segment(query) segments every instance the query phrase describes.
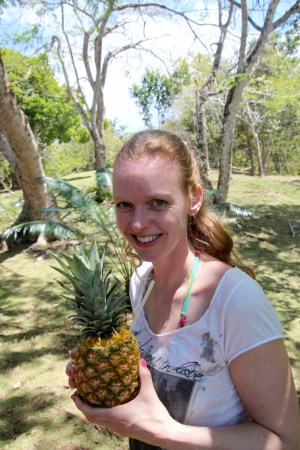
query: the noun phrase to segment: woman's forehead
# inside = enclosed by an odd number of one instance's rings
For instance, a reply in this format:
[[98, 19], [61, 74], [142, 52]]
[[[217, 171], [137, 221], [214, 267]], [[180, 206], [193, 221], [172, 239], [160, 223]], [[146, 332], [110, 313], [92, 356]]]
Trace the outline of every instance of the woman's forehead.
[[114, 173], [117, 175], [130, 170], [138, 171], [147, 169], [148, 171], [159, 170], [173, 170], [178, 171], [178, 166], [176, 162], [172, 158], [167, 155], [159, 152], [151, 154], [143, 154], [137, 158], [122, 160], [124, 159], [117, 160], [114, 166]]
[[122, 191], [126, 191], [134, 189], [136, 191], [144, 192], [150, 189], [152, 191], [171, 190], [176, 191], [177, 189], [182, 191], [182, 184], [180, 172], [177, 164], [170, 158], [167, 155], [147, 155], [138, 159], [130, 160], [120, 160], [115, 165], [113, 173], [113, 189], [114, 195], [121, 195]]

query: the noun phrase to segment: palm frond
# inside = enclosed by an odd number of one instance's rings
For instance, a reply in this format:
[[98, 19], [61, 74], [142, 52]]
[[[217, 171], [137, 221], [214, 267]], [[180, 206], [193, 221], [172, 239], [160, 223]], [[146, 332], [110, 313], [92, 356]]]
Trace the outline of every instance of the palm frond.
[[11, 237], [14, 239], [21, 235], [25, 236], [27, 234], [33, 237], [43, 234], [48, 238], [55, 239], [63, 239], [82, 238], [83, 234], [76, 230], [74, 230], [62, 223], [55, 222], [49, 221], [36, 221], [34, 222], [28, 222], [16, 225], [9, 228], [4, 231], [1, 236], [1, 239], [7, 240]]
[[213, 207], [215, 210], [223, 212], [224, 211], [228, 213], [232, 213], [235, 215], [246, 217], [251, 216], [253, 215], [252, 211], [248, 208], [239, 206], [231, 203], [226, 202], [218, 204], [217, 204]]
[[95, 201], [86, 193], [63, 180], [59, 180], [49, 177], [39, 177], [38, 182], [47, 184], [58, 199], [64, 200], [64, 205], [56, 208], [44, 208], [40, 210], [43, 213], [45, 220], [32, 222], [28, 222], [13, 226], [4, 231], [1, 237], [4, 241], [11, 237], [16, 240], [19, 236], [31, 235], [33, 238], [43, 233], [47, 239], [71, 239], [75, 237], [81, 239], [88, 236], [88, 232], [83, 232], [76, 229], [65, 223], [47, 220], [47, 217], [59, 216], [61, 212], [65, 213], [64, 220], [68, 215], [68, 223], [79, 222], [82, 230], [82, 223], [90, 224], [89, 235], [99, 235], [99, 241], [107, 248], [106, 256], [115, 268], [116, 265], [125, 281], [130, 279], [132, 272], [132, 268], [130, 262], [124, 259], [122, 249], [124, 245], [124, 241], [116, 225], [115, 220], [113, 206], [108, 203], [101, 203], [100, 205]]
[[99, 204], [86, 193], [63, 180], [59, 180], [49, 177], [41, 177], [37, 180], [41, 183], [46, 183], [57, 196], [63, 198], [66, 202], [66, 206], [61, 210], [66, 211], [72, 211], [82, 219], [83, 219], [98, 231], [104, 240], [107, 250], [106, 256], [115, 267], [117, 259], [117, 265], [124, 279], [128, 280], [132, 273], [131, 263], [124, 259], [122, 249], [124, 245], [124, 241], [116, 225], [113, 207], [111, 204], [103, 203]]
[[60, 180], [49, 177], [39, 177], [38, 182], [45, 183], [50, 187], [52, 192], [57, 194], [61, 197], [65, 199], [66, 203], [65, 209], [74, 209], [82, 215], [89, 217], [93, 220], [97, 222], [99, 214], [98, 207], [98, 203], [93, 200], [89, 195], [64, 180]]
[[224, 212], [231, 213], [238, 216], [242, 216], [245, 217], [250, 216], [253, 214], [249, 208], [248, 208], [233, 204], [229, 202], [225, 202], [217, 203], [215, 202], [217, 198], [222, 192], [220, 189], [206, 189], [204, 192], [206, 202], [217, 212]]

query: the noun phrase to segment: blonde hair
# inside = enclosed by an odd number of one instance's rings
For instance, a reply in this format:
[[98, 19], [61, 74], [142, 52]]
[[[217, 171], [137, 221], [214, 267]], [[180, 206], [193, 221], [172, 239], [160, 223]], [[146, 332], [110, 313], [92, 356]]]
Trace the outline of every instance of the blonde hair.
[[[123, 160], [135, 160], [145, 154], [150, 154], [161, 153], [166, 155], [176, 162], [182, 175], [181, 180], [183, 193], [191, 199], [197, 191], [198, 184], [201, 184], [199, 171], [195, 156], [186, 144], [176, 135], [170, 132], [162, 130], [148, 130], [139, 132], [134, 135], [125, 143], [117, 154], [115, 159], [115, 163]], [[188, 237], [195, 250], [202, 251], [234, 267], [239, 267], [254, 278], [254, 272], [242, 263], [233, 250], [233, 241], [231, 237], [224, 228], [217, 215], [212, 212], [204, 202], [198, 212], [189, 222], [187, 229]], [[132, 247], [128, 245], [125, 250], [126, 254], [136, 260], [137, 256], [133, 251]], [[135, 268], [137, 264], [132, 261]]]

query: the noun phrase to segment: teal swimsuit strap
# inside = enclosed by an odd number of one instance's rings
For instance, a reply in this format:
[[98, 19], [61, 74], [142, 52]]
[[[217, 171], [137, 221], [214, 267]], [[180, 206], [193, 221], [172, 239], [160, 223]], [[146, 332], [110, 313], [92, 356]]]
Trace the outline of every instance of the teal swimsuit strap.
[[183, 328], [187, 321], [187, 314], [189, 301], [192, 287], [197, 271], [200, 260], [200, 253], [196, 251], [192, 269], [189, 280], [189, 283], [187, 291], [185, 295], [179, 322], [179, 328]]

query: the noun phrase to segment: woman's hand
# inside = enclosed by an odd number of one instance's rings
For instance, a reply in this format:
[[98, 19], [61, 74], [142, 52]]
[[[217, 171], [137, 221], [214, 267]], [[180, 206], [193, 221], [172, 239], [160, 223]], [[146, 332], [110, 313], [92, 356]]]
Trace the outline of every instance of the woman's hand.
[[[166, 432], [166, 428], [174, 423], [167, 410], [160, 401], [154, 389], [150, 372], [147, 368], [145, 360], [141, 360], [139, 371], [139, 375], [141, 382], [141, 386], [140, 391], [137, 397], [128, 403], [110, 408], [93, 407], [83, 402], [79, 397], [76, 392], [71, 396], [76, 406], [84, 415], [89, 422], [108, 429], [124, 437], [129, 437], [141, 440], [154, 445], [160, 441], [160, 435]], [[69, 377], [69, 383], [70, 387], [75, 387], [73, 372], [72, 361], [70, 361], [67, 366], [66, 372]]]
[[76, 386], [74, 378], [73, 366], [73, 362], [75, 355], [76, 349], [74, 349], [69, 352], [69, 355], [71, 359], [68, 363], [66, 367], [66, 373], [68, 377], [68, 383], [71, 389], [72, 388], [76, 388]]

